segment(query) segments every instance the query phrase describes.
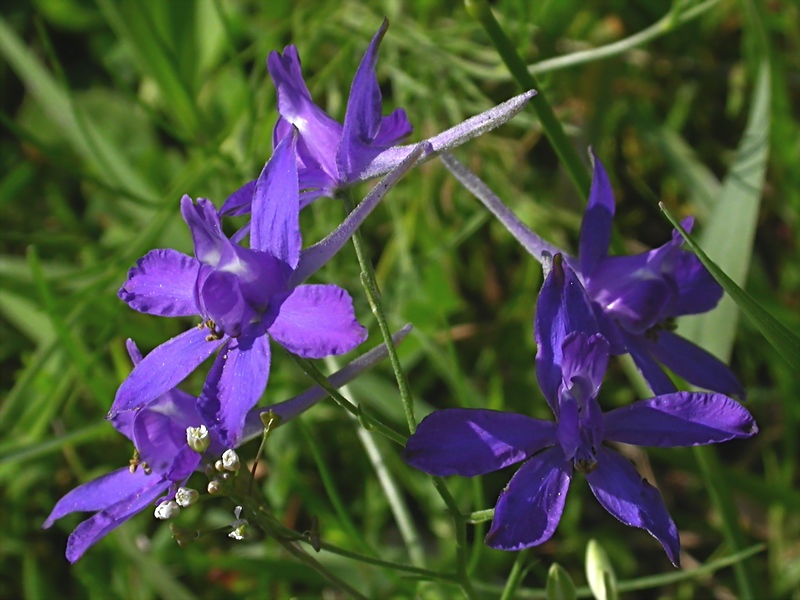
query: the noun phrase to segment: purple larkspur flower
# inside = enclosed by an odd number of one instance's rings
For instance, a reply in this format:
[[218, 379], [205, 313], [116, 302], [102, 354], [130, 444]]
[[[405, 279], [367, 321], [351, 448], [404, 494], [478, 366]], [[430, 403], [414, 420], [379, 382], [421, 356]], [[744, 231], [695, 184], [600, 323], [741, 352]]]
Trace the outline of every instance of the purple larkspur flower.
[[[285, 46], [283, 53], [271, 52], [267, 61], [269, 72], [276, 88], [279, 117], [273, 133], [273, 145], [277, 146], [294, 126], [299, 132], [297, 151], [302, 207], [322, 196], [333, 197], [336, 191], [389, 172], [405, 159], [416, 145], [398, 146], [399, 142], [410, 134], [413, 129], [403, 109], [398, 108], [387, 116], [382, 116], [382, 96], [375, 72], [379, 47], [388, 27], [388, 20], [384, 20], [371, 42], [354, 76], [343, 123], [337, 122], [315, 103], [303, 79], [298, 51], [294, 45]], [[461, 144], [504, 123], [520, 111], [536, 91], [529, 91], [421, 143], [430, 145], [430, 150], [420, 158], [426, 160], [443, 151]], [[255, 182], [250, 182], [232, 194], [222, 206], [221, 213], [235, 215], [249, 213]]]
[[[629, 353], [655, 394], [674, 392], [677, 388], [660, 365], [664, 365], [693, 385], [740, 398], [745, 397], [744, 389], [727, 365], [700, 347], [673, 332], [675, 317], [706, 312], [716, 306], [724, 292], [696, 256], [682, 248], [683, 237], [675, 230], [670, 241], [655, 250], [630, 256], [608, 256], [615, 205], [612, 188], [602, 164], [592, 153], [594, 164], [593, 184], [581, 227], [578, 257], [573, 257], [545, 241], [524, 225], [487, 186], [451, 155], [441, 157], [450, 171], [497, 217], [532, 256], [541, 262], [545, 253], [553, 255], [559, 252], [578, 275], [590, 297], [601, 331], [610, 344], [612, 355]], [[690, 231], [694, 219], [688, 218], [681, 224]]]
[[682, 392], [664, 394], [603, 413], [597, 399], [610, 354], [609, 343], [600, 331], [588, 296], [576, 274], [557, 256], [541, 290], [535, 319], [537, 379], [556, 418], [556, 423], [518, 414], [480, 409], [445, 409], [428, 415], [409, 439], [403, 456], [410, 465], [433, 475], [477, 476], [525, 461], [499, 496], [486, 544], [495, 549], [518, 550], [543, 543], [552, 536], [560, 520], [574, 471], [583, 472], [595, 497], [606, 510], [624, 524], [645, 529], [661, 543], [671, 563], [679, 565], [679, 535], [658, 491], [640, 476], [626, 459], [609, 449], [603, 442], [618, 442], [645, 446], [668, 447], [703, 445], [752, 436], [758, 431], [751, 414], [734, 400], [718, 393]]
[[139, 312], [164, 316], [200, 316], [202, 324], [162, 344], [147, 356], [119, 387], [108, 417], [143, 406], [177, 385], [218, 349], [200, 400], [200, 410], [208, 421], [218, 425], [223, 440], [229, 448], [239, 443], [247, 412], [257, 403], [267, 384], [270, 364], [270, 337], [295, 354], [308, 358], [320, 358], [350, 351], [366, 339], [366, 330], [356, 321], [351, 298], [344, 289], [334, 285], [299, 285], [335, 254], [381, 198], [413, 163], [419, 153], [412, 155], [384, 179], [332, 234], [302, 253], [299, 226], [299, 194], [295, 155], [295, 135], [283, 139], [256, 184], [250, 230], [250, 248], [241, 247], [223, 235], [219, 214], [208, 200], [199, 200], [196, 205], [185, 195], [181, 202], [181, 212], [191, 232], [195, 249], [195, 258], [170, 250], [153, 250], [135, 264], [118, 296]]
[[[96, 512], [93, 516], [79, 524], [68, 538], [66, 557], [71, 562], [78, 560], [89, 548], [111, 531], [152, 504], [172, 500], [180, 487], [185, 485], [192, 472], [201, 469], [204, 458], [187, 444], [187, 428], [206, 426], [209, 438], [205, 457], [219, 458], [225, 448], [216, 424], [206, 420], [198, 410], [198, 399], [178, 389], [171, 389], [139, 410], [121, 412], [111, 419], [112, 425], [133, 442], [141, 462], [133, 471], [127, 466], [100, 477], [76, 488], [61, 498], [42, 526], [48, 529], [57, 520], [73, 512]], [[260, 414], [270, 411], [280, 418], [279, 424], [284, 424], [328, 395], [322, 388], [316, 386], [297, 396], [264, 409], [252, 409], [247, 415], [241, 442], [256, 438], [263, 430]], [[340, 387], [383, 359], [387, 353], [386, 345], [379, 345], [328, 377], [331, 386]], [[134, 343], [128, 339], [128, 350], [134, 365], [140, 364], [142, 357]], [[393, 336], [394, 343], [400, 343], [412, 328], [408, 325]]]

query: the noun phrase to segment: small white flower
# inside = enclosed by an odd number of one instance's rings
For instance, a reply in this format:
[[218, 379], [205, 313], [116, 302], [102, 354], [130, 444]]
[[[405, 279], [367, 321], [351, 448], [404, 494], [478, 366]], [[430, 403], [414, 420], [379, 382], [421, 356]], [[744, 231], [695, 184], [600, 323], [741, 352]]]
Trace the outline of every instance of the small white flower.
[[234, 472], [239, 470], [240, 466], [240, 460], [237, 453], [232, 449], [228, 449], [223, 453], [222, 458], [222, 463], [225, 470]]
[[198, 427], [187, 427], [186, 431], [187, 443], [191, 449], [199, 453], [203, 453], [210, 445], [211, 441], [209, 432], [205, 425], [201, 425]]
[[215, 467], [216, 471], [221, 472], [225, 470], [223, 462], [221, 459], [217, 459], [214, 464], [214, 469]]
[[175, 502], [180, 506], [184, 508], [188, 507], [195, 503], [199, 498], [199, 494], [196, 490], [189, 488], [182, 487], [177, 490], [175, 497]]
[[220, 493], [222, 489], [222, 483], [216, 479], [212, 479], [208, 484], [207, 489], [208, 493], [214, 495]]
[[241, 506], [237, 506], [234, 511], [235, 521], [231, 524], [233, 531], [228, 534], [229, 537], [238, 541], [244, 540], [248, 531], [249, 522], [245, 519], [241, 519], [242, 508]]
[[172, 519], [178, 516], [180, 512], [180, 507], [174, 500], [168, 500], [160, 503], [155, 509], [154, 513], [155, 517], [161, 520], [165, 520]]

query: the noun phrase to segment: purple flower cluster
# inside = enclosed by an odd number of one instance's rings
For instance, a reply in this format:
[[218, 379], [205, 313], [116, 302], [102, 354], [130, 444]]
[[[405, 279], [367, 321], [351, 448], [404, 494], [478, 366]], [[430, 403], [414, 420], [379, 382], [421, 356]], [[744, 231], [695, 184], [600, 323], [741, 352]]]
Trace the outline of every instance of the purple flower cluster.
[[[659, 447], [695, 446], [749, 437], [758, 431], [750, 412], [725, 394], [743, 395], [743, 390], [728, 368], [711, 355], [671, 332], [665, 322], [679, 315], [704, 312], [714, 307], [723, 292], [694, 256], [681, 250], [679, 235], [660, 248], [636, 256], [608, 257], [614, 208], [613, 194], [602, 164], [595, 158], [593, 186], [581, 230], [578, 258], [566, 256], [529, 230], [472, 174], [450, 156], [443, 157], [449, 169], [501, 220], [515, 237], [545, 266], [546, 276], [537, 304], [534, 332], [537, 345], [536, 377], [556, 420], [547, 422], [523, 415], [480, 409], [445, 409], [426, 416], [408, 442], [403, 455], [408, 464], [433, 475], [477, 476], [523, 462], [499, 497], [486, 543], [497, 550], [519, 550], [544, 543], [552, 536], [562, 515], [568, 489], [575, 471], [585, 474], [592, 492], [605, 509], [624, 524], [645, 529], [661, 543], [670, 561], [678, 567], [680, 547], [678, 533], [658, 491], [638, 474], [626, 459], [609, 449], [607, 442]], [[604, 413], [597, 400], [610, 355], [630, 352], [657, 396]], [[693, 383], [722, 393], [680, 392], [656, 362], [656, 358]]]
[[[77, 527], [68, 539], [67, 558], [73, 562], [104, 535], [157, 500], [156, 516], [166, 518], [195, 499], [197, 492], [183, 488], [189, 476], [263, 430], [256, 407], [269, 381], [272, 341], [300, 357], [315, 359], [347, 353], [366, 340], [367, 330], [358, 323], [349, 293], [336, 285], [304, 285], [347, 241], [394, 184], [415, 164], [506, 122], [536, 93], [531, 90], [428, 140], [409, 146], [396, 145], [413, 131], [402, 108], [382, 117], [381, 96], [375, 71], [379, 45], [389, 24], [385, 21], [368, 47], [354, 78], [343, 125], [335, 121], [314, 103], [301, 75], [298, 52], [294, 45], [270, 54], [267, 67], [277, 90], [279, 118], [274, 133], [274, 153], [257, 179], [245, 184], [225, 201], [220, 212], [208, 199], [181, 198], [180, 211], [194, 241], [194, 257], [169, 249], [152, 250], [135, 263], [117, 295], [136, 311], [166, 317], [194, 317], [194, 325], [142, 357], [132, 341], [127, 345], [135, 368], [120, 386], [107, 416], [113, 426], [135, 444], [132, 464], [74, 489], [59, 501], [43, 526], [48, 527], [68, 513], [79, 511], [96, 513]], [[316, 244], [303, 250], [299, 211], [315, 199], [382, 174], [386, 176], [332, 233]], [[333, 385], [342, 385], [385, 356], [385, 347], [377, 347], [329, 378]], [[285, 421], [314, 404], [326, 394], [320, 388], [269, 408]], [[194, 397], [176, 387], [216, 352], [199, 397]], [[230, 239], [223, 231], [222, 215], [251, 214], [250, 222]]]

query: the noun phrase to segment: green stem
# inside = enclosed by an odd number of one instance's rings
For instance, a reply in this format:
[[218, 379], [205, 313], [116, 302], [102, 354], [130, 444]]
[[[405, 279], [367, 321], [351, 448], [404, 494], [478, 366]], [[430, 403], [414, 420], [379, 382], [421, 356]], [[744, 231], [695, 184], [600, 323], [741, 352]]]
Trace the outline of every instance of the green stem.
[[465, 516], [468, 523], [474, 524], [484, 522], [493, 519], [495, 510], [496, 509], [492, 508], [473, 512]]
[[[709, 446], [692, 448], [703, 476], [704, 481], [713, 503], [720, 515], [725, 538], [732, 552], [739, 552], [744, 550], [748, 547], [739, 524], [739, 515], [733, 500], [733, 496], [725, 478], [721, 475], [718, 457], [714, 448]], [[744, 560], [734, 564], [733, 568], [740, 596], [741, 600], [753, 600], [759, 597], [758, 588], [748, 563]]]
[[500, 600], [512, 600], [515, 596], [516, 591], [525, 574], [524, 563], [527, 557], [528, 550], [525, 550], [518, 552], [513, 566], [501, 595]]
[[[416, 420], [414, 414], [413, 403], [409, 384], [401, 365], [382, 306], [380, 293], [373, 266], [367, 255], [364, 243], [359, 228], [351, 236], [361, 271], [361, 280], [371, 308], [379, 327], [381, 335], [387, 347], [389, 359], [396, 378], [408, 425], [409, 432], [413, 434], [416, 429]], [[355, 205], [351, 194], [348, 189], [337, 193], [337, 197], [341, 199], [347, 212], [351, 213]]]
[[289, 353], [291, 357], [295, 362], [310, 378], [327, 392], [335, 402], [341, 406], [359, 420], [365, 428], [373, 429], [400, 445], [404, 447], [407, 441], [407, 437], [391, 428], [379, 420], [367, 414], [357, 406], [342, 396], [338, 390], [332, 386], [323, 373], [317, 368], [315, 364], [306, 359], [293, 354]]
[[475, 598], [477, 594], [470, 579], [468, 572], [468, 550], [466, 536], [466, 526], [467, 520], [460, 510], [455, 500], [447, 487], [443, 478], [439, 477], [432, 477], [432, 481], [435, 488], [445, 503], [453, 519], [456, 530], [456, 569], [458, 582], [468, 599]]
[[579, 192], [586, 201], [588, 199], [591, 182], [589, 173], [562, 128], [535, 77], [529, 73], [527, 66], [517, 52], [513, 44], [497, 22], [486, 0], [465, 0], [466, 9], [483, 26], [510, 72], [523, 89], [536, 89], [539, 93], [529, 101], [540, 121], [542, 129]]

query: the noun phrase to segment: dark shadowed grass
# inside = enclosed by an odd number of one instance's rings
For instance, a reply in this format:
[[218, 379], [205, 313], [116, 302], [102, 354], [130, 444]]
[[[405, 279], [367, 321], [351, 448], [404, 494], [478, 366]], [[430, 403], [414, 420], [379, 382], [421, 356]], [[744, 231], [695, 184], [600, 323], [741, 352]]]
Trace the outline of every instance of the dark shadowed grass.
[[[152, 247], [171, 247], [190, 253], [191, 241], [177, 210], [181, 194], [221, 200], [260, 170], [270, 153], [276, 99], [263, 62], [269, 51], [297, 44], [311, 94], [333, 117], [342, 118], [353, 71], [384, 14], [391, 21], [378, 64], [385, 112], [402, 105], [416, 128], [412, 140], [423, 139], [517, 93], [518, 88], [480, 24], [458, 2], [157, 2], [8, 2], [0, 22], [0, 116], [4, 133], [0, 141], [0, 281], [0, 433], [0, 598], [321, 597], [331, 585], [268, 537], [235, 544], [224, 532], [209, 533], [182, 550], [147, 510], [104, 539], [72, 567], [63, 558], [66, 536], [82, 518], [72, 514], [44, 533], [39, 527], [57, 499], [80, 483], [128, 463], [132, 447], [103, 420], [116, 388], [130, 369], [123, 342], [130, 336], [146, 351], [181, 331], [187, 323], [134, 313], [115, 297], [129, 266]], [[798, 8], [788, 2], [754, 8], [745, 2], [677, 2], [671, 20], [657, 4], [504, 1], [493, 4], [494, 16], [537, 79], [576, 153], [587, 165], [585, 148], [592, 144], [609, 171], [618, 201], [617, 231], [629, 251], [662, 244], [671, 233], [657, 201], [679, 216], [698, 215], [698, 241], [712, 258], [789, 331], [800, 332], [798, 116]], [[755, 581], [757, 597], [798, 598], [800, 380], [750, 322], [734, 320], [729, 306], [725, 316], [683, 325], [730, 360], [749, 391], [748, 407], [759, 421], [759, 436], [715, 448], [712, 478], [691, 450], [630, 451], [629, 458], [661, 491], [681, 532], [684, 568], [702, 571], [679, 580], [656, 541], [611, 519], [577, 480], [555, 536], [515, 565], [516, 556], [482, 546], [487, 523], [467, 526], [468, 568], [480, 594], [498, 598], [512, 569], [518, 578], [517, 597], [536, 597], [556, 560], [587, 595], [584, 556], [590, 538], [604, 547], [625, 596], [634, 598], [745, 597]], [[541, 269], [436, 161], [407, 176], [367, 221], [362, 231], [392, 329], [411, 321], [417, 332], [399, 348], [419, 419], [435, 408], [460, 406], [504, 409], [550, 418], [534, 376], [533, 314]], [[396, 445], [374, 434], [373, 454], [365, 450], [358, 423], [328, 400], [271, 434], [256, 482], [281, 525], [303, 533], [318, 519], [322, 542], [378, 560], [412, 564], [408, 527], [417, 534], [426, 570], [454, 573], [454, 524], [427, 477], [404, 465]], [[574, 249], [583, 202], [530, 109], [497, 131], [469, 143], [456, 152], [530, 226], [555, 244]], [[453, 583], [312, 550], [312, 556], [370, 598], [457, 597]], [[350, 385], [349, 396], [399, 432], [408, 429], [392, 372], [384, 365]], [[349, 246], [316, 276], [316, 282], [334, 282], [350, 290], [373, 347], [381, 337], [360, 284], [355, 253]], [[474, 480], [451, 478], [447, 485], [464, 515], [493, 507], [509, 471]], [[277, 351], [264, 404], [289, 398], [310, 381], [285, 353]], [[230, 524], [233, 506], [226, 500], [209, 499], [180, 515], [179, 526], [207, 531]], [[306, 244], [322, 239], [343, 217], [341, 203], [321, 200], [302, 213]], [[613, 361], [600, 401], [608, 408], [638, 397], [622, 363]], [[663, 27], [636, 46], [629, 38], [662, 21]], [[196, 373], [183, 387], [197, 393], [203, 378]], [[554, 69], [551, 58], [590, 51], [565, 62]], [[721, 204], [736, 186], [737, 210]], [[734, 574], [726, 557], [747, 555]], [[754, 163], [766, 169], [763, 180], [751, 178]], [[757, 112], [753, 97], [770, 93]], [[758, 88], [765, 67], [772, 79]], [[256, 443], [241, 451], [251, 461]], [[403, 509], [410, 523], [397, 525]]]

